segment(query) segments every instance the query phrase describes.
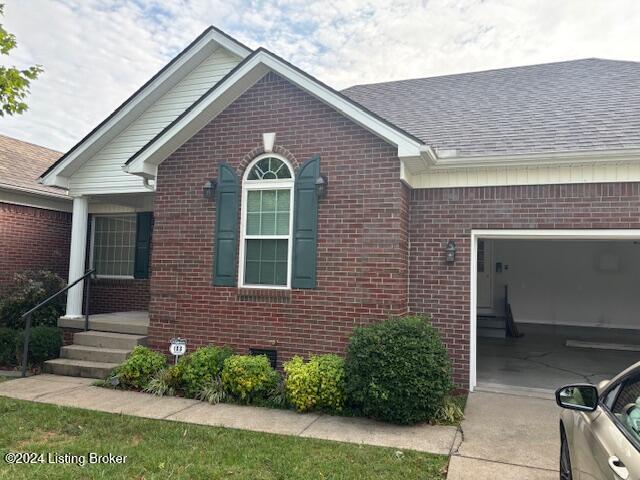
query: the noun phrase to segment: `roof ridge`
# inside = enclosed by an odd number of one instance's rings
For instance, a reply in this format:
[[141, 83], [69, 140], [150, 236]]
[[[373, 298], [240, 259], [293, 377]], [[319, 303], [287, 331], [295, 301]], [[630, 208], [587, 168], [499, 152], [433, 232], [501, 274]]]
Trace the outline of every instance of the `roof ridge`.
[[610, 59], [598, 57], [586, 57], [576, 59], [551, 62], [538, 63], [525, 65], [519, 65], [508, 67], [502, 67], [464, 72], [437, 75], [421, 77], [417, 77], [402, 79], [352, 85], [340, 91], [345, 92], [351, 89], [376, 85], [384, 85], [407, 82], [440, 78], [455, 77], [501, 71], [521, 69], [538, 67], [550, 65], [566, 64], [596, 60], [606, 62], [633, 63], [640, 64], [640, 61]]

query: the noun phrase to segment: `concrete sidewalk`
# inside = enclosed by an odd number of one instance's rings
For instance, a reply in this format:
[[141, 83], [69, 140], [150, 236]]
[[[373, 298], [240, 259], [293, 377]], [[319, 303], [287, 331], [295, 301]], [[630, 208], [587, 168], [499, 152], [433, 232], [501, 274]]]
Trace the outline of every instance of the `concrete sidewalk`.
[[95, 380], [51, 375], [39, 375], [0, 383], [0, 395], [17, 399], [150, 418], [305, 437], [420, 451], [437, 454], [448, 455], [458, 447], [460, 437], [456, 427], [423, 425], [408, 427], [392, 425], [367, 419], [332, 416], [314, 413], [300, 414], [291, 411], [225, 404], [212, 405], [198, 401], [175, 397], [158, 397], [143, 393], [113, 390], [92, 386]]
[[553, 400], [521, 395], [475, 392], [469, 395], [465, 413], [465, 419], [462, 423], [463, 440], [451, 458], [448, 473], [448, 480], [493, 480], [497, 478], [508, 480], [549, 480], [558, 478], [559, 440], [559, 411]]

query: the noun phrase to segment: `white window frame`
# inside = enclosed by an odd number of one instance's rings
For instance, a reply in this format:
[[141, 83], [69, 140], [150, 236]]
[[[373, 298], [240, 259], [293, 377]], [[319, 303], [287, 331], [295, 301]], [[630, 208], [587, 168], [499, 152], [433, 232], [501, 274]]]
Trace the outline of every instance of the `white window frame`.
[[[135, 218], [136, 232], [137, 230], [137, 213], [124, 212], [123, 213], [103, 214], [92, 214], [91, 219], [90, 251], [89, 261], [90, 269], [94, 269], [95, 232], [96, 217], [117, 217], [130, 216]], [[135, 279], [134, 275], [108, 275], [95, 273], [95, 277], [99, 279]], [[134, 255], [134, 270], [135, 268], [135, 253]], [[134, 242], [134, 249], [135, 247], [135, 240]]]
[[[295, 174], [293, 167], [287, 159], [279, 155], [271, 153], [265, 153], [255, 158], [246, 168], [242, 180], [241, 212], [240, 227], [239, 264], [238, 270], [239, 286], [243, 288], [286, 290], [291, 290], [293, 238], [294, 196]], [[255, 239], [264, 239], [265, 235], [246, 235], [246, 229], [248, 192], [259, 190], [290, 190], [289, 231], [289, 235], [275, 235], [266, 237], [273, 240], [283, 239], [288, 240], [287, 269], [287, 281], [286, 285], [263, 285], [249, 284], [245, 283], [245, 266], [246, 240]], [[251, 170], [256, 163], [265, 158], [275, 158], [282, 161], [289, 169], [291, 175], [291, 179], [248, 180], [248, 176]]]

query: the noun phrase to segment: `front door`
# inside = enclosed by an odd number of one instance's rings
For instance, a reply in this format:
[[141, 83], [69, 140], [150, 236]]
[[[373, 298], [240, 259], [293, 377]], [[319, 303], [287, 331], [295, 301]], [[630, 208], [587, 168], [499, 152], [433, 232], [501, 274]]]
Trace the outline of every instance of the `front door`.
[[477, 308], [487, 310], [493, 308], [492, 273], [492, 244], [490, 240], [478, 239], [477, 264]]

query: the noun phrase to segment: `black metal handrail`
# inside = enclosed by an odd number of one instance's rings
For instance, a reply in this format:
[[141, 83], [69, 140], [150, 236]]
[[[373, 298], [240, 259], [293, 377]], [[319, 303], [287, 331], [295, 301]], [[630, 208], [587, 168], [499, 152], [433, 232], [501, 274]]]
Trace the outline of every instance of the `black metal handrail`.
[[[26, 373], [28, 356], [28, 349], [30, 338], [31, 320], [32, 314], [52, 301], [60, 295], [64, 293], [94, 273], [96, 269], [91, 269], [72, 283], [69, 284], [60, 290], [38, 304], [25, 313], [21, 315], [20, 320], [25, 319], [25, 326], [22, 363], [22, 377], [26, 377]], [[84, 330], [87, 331], [89, 324], [89, 310], [90, 282], [86, 282], [86, 289], [84, 302], [85, 312], [85, 326]]]

